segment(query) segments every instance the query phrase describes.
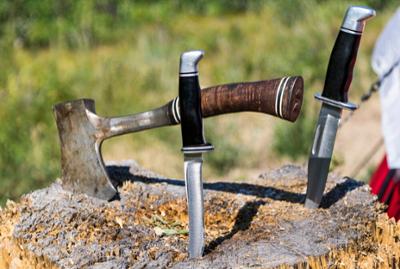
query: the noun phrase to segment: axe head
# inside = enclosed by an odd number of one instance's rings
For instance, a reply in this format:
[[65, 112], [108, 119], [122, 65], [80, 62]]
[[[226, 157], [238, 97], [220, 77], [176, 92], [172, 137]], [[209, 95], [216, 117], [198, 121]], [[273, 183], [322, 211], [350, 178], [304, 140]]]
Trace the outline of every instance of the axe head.
[[101, 122], [102, 118], [95, 116], [95, 105], [94, 100], [88, 99], [78, 99], [80, 100], [69, 101], [57, 104], [53, 108], [58, 129], [61, 149], [62, 187], [73, 192], [84, 193], [101, 199], [110, 200], [118, 193], [107, 175], [101, 153], [101, 145], [103, 140], [102, 131], [96, 122]]

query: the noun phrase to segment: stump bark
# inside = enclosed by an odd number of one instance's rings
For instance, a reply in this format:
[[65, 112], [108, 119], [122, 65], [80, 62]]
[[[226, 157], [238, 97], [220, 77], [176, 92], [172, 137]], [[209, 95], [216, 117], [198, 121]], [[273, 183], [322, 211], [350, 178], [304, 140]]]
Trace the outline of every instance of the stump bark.
[[184, 184], [183, 180], [165, 178], [137, 166], [134, 162], [118, 165], [109, 165], [107, 168], [116, 185], [119, 185], [120, 196], [118, 200], [107, 202], [81, 194], [74, 194], [63, 190], [57, 181], [49, 187], [23, 196], [19, 202], [8, 202], [6, 207], [0, 211], [0, 268], [7, 268], [254, 268], [400, 268], [400, 225], [386, 217], [383, 206], [370, 194], [368, 186], [349, 178], [330, 176], [320, 210], [305, 209], [303, 205], [306, 187], [306, 173], [301, 167], [288, 166], [262, 174], [257, 180], [209, 182], [204, 184], [205, 195], [206, 249], [204, 258], [189, 261], [186, 252], [188, 238], [187, 231], [188, 222]]

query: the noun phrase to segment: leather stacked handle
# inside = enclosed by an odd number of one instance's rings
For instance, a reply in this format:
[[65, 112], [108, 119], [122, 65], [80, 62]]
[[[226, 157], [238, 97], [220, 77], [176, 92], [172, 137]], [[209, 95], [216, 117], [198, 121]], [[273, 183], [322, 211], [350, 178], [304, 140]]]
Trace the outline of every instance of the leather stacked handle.
[[260, 112], [279, 117], [286, 120], [293, 122], [297, 119], [301, 109], [303, 98], [303, 89], [304, 85], [302, 76], [294, 76], [292, 77], [285, 77], [276, 79], [253, 82], [238, 83], [228, 84], [206, 88], [201, 91], [201, 105], [203, 117], [209, 117], [222, 114], [247, 111]]

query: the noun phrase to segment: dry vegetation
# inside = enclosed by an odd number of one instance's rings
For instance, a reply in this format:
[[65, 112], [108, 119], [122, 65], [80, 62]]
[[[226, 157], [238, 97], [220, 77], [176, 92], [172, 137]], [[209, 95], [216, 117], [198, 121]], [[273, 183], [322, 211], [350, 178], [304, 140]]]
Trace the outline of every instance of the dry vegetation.
[[250, 267], [273, 268], [344, 268], [397, 268], [400, 264], [400, 224], [386, 218], [381, 207], [369, 193], [369, 188], [351, 180], [330, 178], [328, 192], [323, 203], [323, 208], [316, 210], [305, 209], [301, 203], [304, 198], [305, 182], [304, 171], [295, 167], [285, 167], [279, 170], [263, 174], [260, 178], [243, 183], [218, 182], [206, 184], [206, 257], [196, 261], [188, 261], [186, 253], [187, 241], [187, 217], [184, 188], [181, 181], [150, 176], [136, 175], [136, 182], [127, 182], [121, 189], [121, 200], [108, 203], [82, 195], [74, 195], [63, 191], [57, 183], [47, 189], [40, 190], [26, 196], [18, 203], [9, 202], [1, 212], [0, 241], [0, 265], [4, 268], [46, 268], [50, 266], [66, 268], [79, 268], [83, 267], [100, 268], [107, 266], [122, 268], [129, 266], [136, 268], [143, 266], [184, 268], [191, 266], [202, 268]]

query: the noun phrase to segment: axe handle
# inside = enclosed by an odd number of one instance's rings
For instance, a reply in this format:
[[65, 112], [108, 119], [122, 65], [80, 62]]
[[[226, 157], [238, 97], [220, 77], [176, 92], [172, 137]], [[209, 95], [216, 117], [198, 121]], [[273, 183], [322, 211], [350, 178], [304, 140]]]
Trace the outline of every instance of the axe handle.
[[279, 117], [289, 121], [294, 122], [297, 118], [301, 109], [303, 97], [303, 79], [299, 76], [285, 77], [276, 79], [251, 82], [227, 84], [207, 88], [202, 90], [201, 95], [201, 104], [203, 117], [209, 117], [229, 113], [249, 111], [260, 112]]
[[[301, 109], [303, 97], [303, 79], [299, 76], [285, 77], [276, 79], [253, 82], [227, 84], [206, 88], [201, 91], [201, 106], [203, 117], [210, 117], [229, 113], [251, 111], [256, 112], [260, 112], [279, 117], [286, 120], [294, 122], [297, 118]], [[124, 134], [171, 125], [180, 124], [179, 99], [175, 98], [162, 107], [149, 111], [127, 116], [119, 117], [106, 118], [107, 123], [103, 129], [105, 138]]]
[[128, 133], [137, 132], [141, 131], [165, 126], [178, 124], [171, 113], [174, 100], [163, 106], [150, 111], [144, 112], [139, 113], [131, 115], [119, 117], [106, 118], [107, 124], [106, 123], [105, 133], [104, 137], [108, 138], [114, 136], [122, 135]]

